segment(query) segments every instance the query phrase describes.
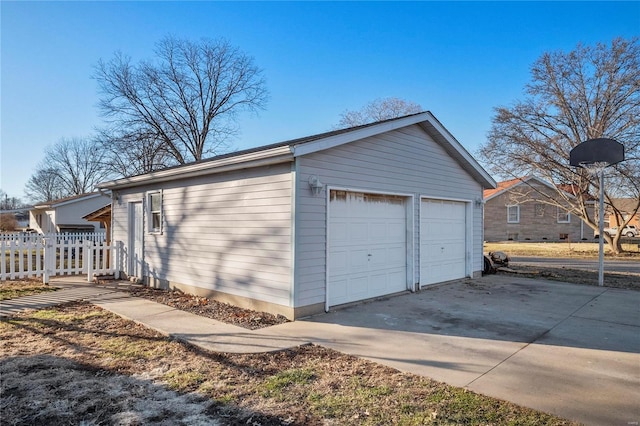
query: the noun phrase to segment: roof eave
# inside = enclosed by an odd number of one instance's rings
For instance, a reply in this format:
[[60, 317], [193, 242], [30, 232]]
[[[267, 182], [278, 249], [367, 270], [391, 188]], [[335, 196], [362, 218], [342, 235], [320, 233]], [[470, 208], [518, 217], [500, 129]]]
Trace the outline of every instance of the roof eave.
[[497, 187], [497, 183], [489, 174], [445, 127], [430, 112], [426, 112], [427, 118], [419, 123], [422, 128], [429, 134], [454, 158], [465, 168], [484, 189], [493, 189]]
[[219, 173], [242, 169], [276, 164], [280, 163], [293, 161], [293, 156], [289, 146], [282, 146], [263, 151], [252, 152], [242, 155], [223, 158], [217, 160], [194, 163], [185, 165], [181, 167], [161, 170], [142, 175], [135, 176], [102, 183], [96, 186], [101, 189], [118, 190], [141, 185], [152, 182], [155, 183]]
[[296, 144], [292, 144], [293, 157], [297, 157], [332, 148], [361, 139], [388, 132], [424, 121], [430, 113], [424, 112], [397, 119], [391, 120], [344, 132], [340, 134], [322, 138], [313, 141]]

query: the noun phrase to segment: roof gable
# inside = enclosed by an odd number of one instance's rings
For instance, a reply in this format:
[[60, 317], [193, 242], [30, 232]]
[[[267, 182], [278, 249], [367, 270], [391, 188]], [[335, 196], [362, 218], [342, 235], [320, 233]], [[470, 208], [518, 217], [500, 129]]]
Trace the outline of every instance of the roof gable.
[[444, 127], [429, 111], [349, 128], [342, 129], [222, 155], [192, 163], [173, 167], [150, 173], [126, 178], [100, 184], [98, 188], [120, 189], [140, 185], [150, 181], [156, 182], [207, 174], [219, 173], [238, 169], [291, 161], [298, 157], [335, 147], [366, 138], [417, 124], [426, 132], [477, 181], [485, 188], [493, 188], [497, 185], [493, 179], [468, 152]]

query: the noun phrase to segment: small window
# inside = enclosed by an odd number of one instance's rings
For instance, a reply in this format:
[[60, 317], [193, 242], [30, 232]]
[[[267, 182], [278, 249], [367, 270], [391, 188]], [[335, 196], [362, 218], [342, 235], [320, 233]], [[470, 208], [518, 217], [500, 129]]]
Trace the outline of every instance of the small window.
[[567, 233], [560, 233], [559, 235], [559, 239], [562, 240], [568, 240], [569, 236]]
[[149, 232], [154, 233], [161, 233], [162, 229], [162, 192], [153, 192], [148, 194], [149, 216]]
[[557, 222], [560, 223], [570, 223], [570, 213], [558, 207], [557, 210]]
[[510, 223], [519, 223], [520, 221], [520, 210], [519, 205], [514, 205], [510, 206], [507, 206], [507, 222]]

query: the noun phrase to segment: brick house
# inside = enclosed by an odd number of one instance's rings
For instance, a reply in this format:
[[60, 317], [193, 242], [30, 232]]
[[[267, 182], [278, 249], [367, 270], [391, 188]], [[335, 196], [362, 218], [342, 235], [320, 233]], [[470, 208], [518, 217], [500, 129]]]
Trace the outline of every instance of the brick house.
[[484, 241], [577, 241], [593, 238], [593, 230], [579, 218], [558, 206], [551, 205], [544, 201], [546, 197], [557, 198], [556, 190], [551, 184], [537, 177], [532, 176], [499, 182], [497, 188], [484, 190]]
[[605, 227], [620, 227], [623, 221], [629, 220], [628, 225], [634, 225], [640, 229], [640, 210], [638, 210], [638, 205], [640, 202], [638, 199], [630, 198], [616, 198], [611, 201], [614, 207], [618, 210], [621, 217], [617, 217], [609, 205], [605, 209], [605, 215], [604, 217]]

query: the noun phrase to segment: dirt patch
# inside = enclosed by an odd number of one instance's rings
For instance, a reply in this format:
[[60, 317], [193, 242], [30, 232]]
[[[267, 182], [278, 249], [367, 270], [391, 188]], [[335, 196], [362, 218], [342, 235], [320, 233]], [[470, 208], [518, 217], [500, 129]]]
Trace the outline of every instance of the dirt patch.
[[247, 355], [216, 353], [201, 350], [170, 339], [156, 332], [86, 303], [74, 303], [49, 309], [25, 313], [0, 321], [0, 375], [2, 382], [0, 401], [4, 424], [88, 424], [174, 424], [271, 425], [490, 424], [556, 425], [573, 424], [556, 417], [393, 369], [317, 346], [308, 345], [280, 352]]
[[[532, 278], [542, 278], [557, 281], [583, 285], [599, 286], [598, 271], [587, 271], [564, 268], [554, 268], [546, 267], [542, 268], [530, 266], [516, 265], [511, 264], [508, 269], [499, 268], [499, 273], [512, 274]], [[634, 290], [640, 290], [640, 275], [636, 274], [614, 273], [605, 271], [604, 278], [604, 283], [606, 287]]]
[[267, 327], [288, 322], [287, 317], [242, 308], [207, 298], [192, 295], [176, 291], [159, 290], [146, 287], [128, 289], [131, 296], [141, 297], [155, 302], [164, 304], [181, 310], [227, 323], [236, 325], [253, 330]]

